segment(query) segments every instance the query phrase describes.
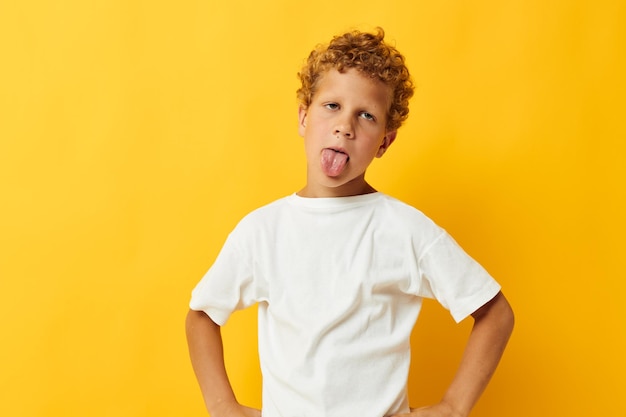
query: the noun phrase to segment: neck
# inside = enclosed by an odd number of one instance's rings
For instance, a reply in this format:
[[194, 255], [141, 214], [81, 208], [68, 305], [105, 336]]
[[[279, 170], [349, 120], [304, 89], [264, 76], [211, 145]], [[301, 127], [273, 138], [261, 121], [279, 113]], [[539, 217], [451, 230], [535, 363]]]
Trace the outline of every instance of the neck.
[[371, 185], [364, 181], [361, 185], [351, 184], [346, 184], [336, 187], [329, 187], [319, 186], [315, 187], [308, 184], [304, 186], [301, 190], [296, 193], [299, 197], [316, 198], [325, 198], [344, 197], [368, 194], [378, 192]]

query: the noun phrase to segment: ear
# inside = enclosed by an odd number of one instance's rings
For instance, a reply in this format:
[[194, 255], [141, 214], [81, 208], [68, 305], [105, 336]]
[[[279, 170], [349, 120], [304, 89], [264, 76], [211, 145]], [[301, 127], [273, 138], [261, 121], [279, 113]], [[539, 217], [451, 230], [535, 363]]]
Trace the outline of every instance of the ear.
[[384, 154], [394, 141], [396, 137], [397, 131], [398, 130], [394, 130], [392, 131], [388, 131], [385, 135], [381, 144], [377, 152], [376, 157], [379, 158], [383, 156]]
[[306, 129], [307, 113], [308, 115], [307, 110], [304, 106], [300, 105], [298, 109], [298, 131], [300, 136], [304, 137], [304, 134]]

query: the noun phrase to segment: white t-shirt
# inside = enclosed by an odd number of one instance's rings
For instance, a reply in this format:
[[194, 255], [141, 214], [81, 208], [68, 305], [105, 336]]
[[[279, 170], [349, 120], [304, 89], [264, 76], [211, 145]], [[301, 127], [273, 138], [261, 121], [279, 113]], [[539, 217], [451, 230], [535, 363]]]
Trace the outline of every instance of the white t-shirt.
[[501, 288], [484, 269], [464, 252], [447, 233], [418, 210], [382, 193], [336, 198], [305, 198], [293, 195], [278, 200], [247, 215], [230, 234], [215, 262], [193, 291], [190, 307], [207, 313], [216, 323], [223, 325], [235, 310], [259, 303], [259, 354], [263, 379], [263, 417], [380, 417], [399, 412], [408, 412], [407, 383], [410, 358], [410, 336], [424, 297], [435, 298], [459, 321], [472, 313], [495, 296]]

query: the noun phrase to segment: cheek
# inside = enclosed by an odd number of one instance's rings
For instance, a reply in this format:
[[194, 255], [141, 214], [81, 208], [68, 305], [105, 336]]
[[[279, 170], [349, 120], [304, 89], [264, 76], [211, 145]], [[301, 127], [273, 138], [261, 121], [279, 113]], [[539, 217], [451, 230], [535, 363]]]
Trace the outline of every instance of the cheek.
[[310, 117], [307, 122], [307, 131], [312, 137], [317, 138], [323, 135], [327, 130], [328, 126], [328, 122], [323, 119], [319, 117]]

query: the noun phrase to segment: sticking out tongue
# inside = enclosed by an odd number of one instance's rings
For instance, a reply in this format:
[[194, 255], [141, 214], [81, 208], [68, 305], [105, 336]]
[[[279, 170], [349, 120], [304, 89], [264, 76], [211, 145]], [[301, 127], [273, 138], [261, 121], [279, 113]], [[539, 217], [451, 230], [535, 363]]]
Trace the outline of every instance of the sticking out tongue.
[[344, 153], [327, 148], [322, 151], [321, 158], [321, 164], [322, 168], [326, 175], [331, 177], [335, 177], [341, 174], [345, 167], [348, 161], [348, 155]]

